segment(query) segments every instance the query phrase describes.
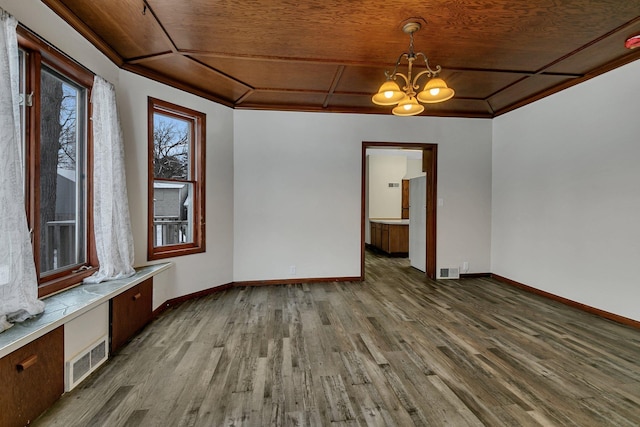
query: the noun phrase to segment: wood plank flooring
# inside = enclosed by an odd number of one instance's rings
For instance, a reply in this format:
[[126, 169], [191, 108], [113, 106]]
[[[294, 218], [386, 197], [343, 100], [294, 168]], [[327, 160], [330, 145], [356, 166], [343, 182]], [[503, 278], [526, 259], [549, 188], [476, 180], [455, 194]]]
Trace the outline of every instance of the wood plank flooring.
[[236, 288], [188, 302], [163, 314], [77, 389], [67, 394], [35, 423], [40, 426], [484, 426], [640, 426], [640, 332], [488, 279], [432, 281], [408, 266], [407, 259], [390, 259], [367, 253], [365, 282], [332, 283]]

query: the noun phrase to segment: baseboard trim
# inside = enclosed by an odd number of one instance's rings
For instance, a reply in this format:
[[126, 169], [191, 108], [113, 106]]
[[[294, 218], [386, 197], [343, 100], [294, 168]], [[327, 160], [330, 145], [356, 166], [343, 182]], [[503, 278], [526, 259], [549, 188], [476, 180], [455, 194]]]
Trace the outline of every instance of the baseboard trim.
[[266, 286], [281, 285], [324, 282], [335, 282], [362, 281], [363, 279], [357, 275], [353, 277], [314, 278], [290, 279], [262, 280], [263, 281], [245, 281], [233, 282], [199, 291], [168, 300], [166, 301], [153, 311], [152, 316], [154, 319], [158, 317], [164, 312], [169, 309], [192, 299], [201, 297], [224, 291], [233, 287], [258, 286]]
[[[233, 282], [203, 290], [168, 300], [152, 312], [153, 318], [160, 316], [163, 312], [184, 302], [193, 299], [224, 291], [233, 287], [267, 286], [297, 284], [307, 284], [317, 282], [339, 282], [362, 281], [362, 277], [355, 276], [351, 277], [315, 278], [283, 279], [252, 281], [243, 281]], [[609, 312], [553, 294], [493, 273], [468, 273], [460, 275], [460, 278], [483, 278], [490, 277], [498, 281], [544, 297], [598, 316], [638, 329], [640, 329], [640, 322], [632, 319]]]
[[305, 284], [321, 282], [339, 282], [360, 281], [364, 280], [358, 276], [354, 276], [352, 277], [342, 277], [320, 278], [308, 278], [286, 279], [263, 280], [249, 281], [242, 281], [234, 282], [233, 286], [237, 287], [250, 286], [265, 286], [278, 285], [301, 284]]
[[578, 302], [553, 294], [527, 285], [496, 274], [489, 275], [494, 279], [501, 282], [547, 298], [554, 300], [563, 304], [567, 305], [612, 321], [639, 329], [640, 329], [640, 321], [632, 319], [609, 312]]
[[170, 308], [174, 307], [192, 299], [193, 299], [209, 295], [229, 289], [235, 285], [232, 283], [228, 283], [223, 285], [214, 287], [199, 291], [175, 298], [166, 301], [155, 310], [152, 312], [153, 318], [159, 317], [162, 313]]
[[460, 276], [461, 279], [472, 278], [486, 278], [491, 277], [491, 273], [461, 273]]

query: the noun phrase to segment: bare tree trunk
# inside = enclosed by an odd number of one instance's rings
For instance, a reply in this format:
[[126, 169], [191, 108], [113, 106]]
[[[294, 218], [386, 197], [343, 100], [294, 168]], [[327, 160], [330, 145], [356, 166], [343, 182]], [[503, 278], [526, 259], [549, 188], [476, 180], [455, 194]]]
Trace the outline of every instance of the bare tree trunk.
[[62, 128], [60, 121], [60, 113], [63, 94], [61, 81], [43, 71], [41, 79], [41, 117], [40, 168], [39, 172], [40, 180], [40, 241], [41, 271], [47, 271], [53, 269], [53, 242], [48, 242], [47, 229], [47, 222], [55, 220], [56, 206], [57, 181], [58, 152], [60, 145], [59, 141]]

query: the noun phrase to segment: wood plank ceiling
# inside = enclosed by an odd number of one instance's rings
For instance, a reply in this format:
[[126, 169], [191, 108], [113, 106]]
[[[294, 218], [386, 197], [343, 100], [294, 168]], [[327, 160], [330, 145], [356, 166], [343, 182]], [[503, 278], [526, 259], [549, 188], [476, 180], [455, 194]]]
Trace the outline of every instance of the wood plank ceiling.
[[254, 0], [102, 0], [95, 2], [83, 0], [43, 0], [50, 8], [67, 21], [121, 68], [143, 75], [234, 108], [391, 114], [390, 108], [373, 105], [370, 98], [384, 80], [384, 71], [392, 69], [399, 54], [408, 50], [409, 37], [400, 30], [410, 17], [423, 23], [423, 29], [415, 34], [415, 50], [426, 53], [432, 66], [442, 65], [441, 75], [456, 92], [455, 98], [443, 103], [427, 105], [423, 115], [474, 117], [494, 117], [624, 64], [640, 58], [640, 49], [631, 50], [623, 47], [627, 37], [640, 33], [640, 0], [430, 0], [426, 1]]

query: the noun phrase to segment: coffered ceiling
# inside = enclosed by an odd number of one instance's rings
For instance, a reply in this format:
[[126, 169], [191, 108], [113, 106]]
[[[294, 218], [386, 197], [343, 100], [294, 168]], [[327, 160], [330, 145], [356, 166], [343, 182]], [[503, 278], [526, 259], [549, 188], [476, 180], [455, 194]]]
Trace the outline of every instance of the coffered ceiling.
[[408, 50], [409, 37], [401, 31], [402, 24], [411, 18], [422, 23], [424, 27], [415, 34], [415, 50], [426, 53], [432, 66], [441, 65], [441, 75], [456, 92], [455, 97], [443, 103], [427, 105], [422, 115], [477, 117], [493, 117], [640, 58], [640, 48], [632, 50], [624, 48], [627, 37], [640, 33], [640, 0], [433, 0], [419, 1], [261, 0], [42, 0], [121, 68], [152, 78], [234, 108], [391, 114], [390, 108], [373, 105], [371, 98], [385, 78], [384, 71], [392, 69], [400, 53]]

